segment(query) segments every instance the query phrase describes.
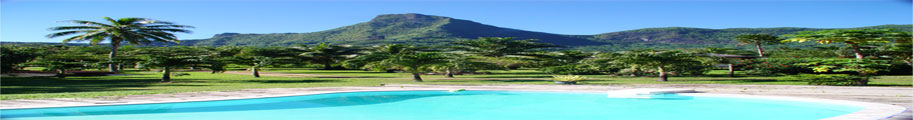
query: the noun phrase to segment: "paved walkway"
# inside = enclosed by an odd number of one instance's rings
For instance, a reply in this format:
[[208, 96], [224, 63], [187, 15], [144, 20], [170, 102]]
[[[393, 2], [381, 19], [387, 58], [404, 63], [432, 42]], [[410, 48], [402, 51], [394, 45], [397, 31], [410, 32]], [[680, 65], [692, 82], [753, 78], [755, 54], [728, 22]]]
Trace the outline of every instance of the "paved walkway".
[[[325, 78], [356, 78], [358, 77], [350, 76], [344, 76], [330, 75], [310, 74], [287, 73], [286, 73], [266, 72], [260, 72], [258, 73], [262, 76], [269, 76], [288, 77], [306, 77]], [[224, 73], [234, 74], [251, 75], [252, 75], [252, 72], [250, 71], [225, 71]]]

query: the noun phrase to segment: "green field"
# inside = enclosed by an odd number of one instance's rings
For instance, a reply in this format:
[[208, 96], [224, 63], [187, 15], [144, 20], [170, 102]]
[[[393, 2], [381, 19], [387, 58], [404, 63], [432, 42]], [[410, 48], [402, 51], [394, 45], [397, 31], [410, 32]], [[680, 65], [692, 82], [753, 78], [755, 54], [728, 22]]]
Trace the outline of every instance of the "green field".
[[[191, 75], [173, 77], [172, 83], [159, 83], [160, 73], [156, 72], [130, 71], [121, 76], [102, 76], [68, 77], [64, 79], [59, 79], [52, 77], [2, 77], [0, 84], [0, 100], [17, 99], [60, 98], [114, 97], [128, 95], [189, 92], [200, 91], [225, 91], [258, 88], [328, 87], [337, 86], [377, 86], [381, 84], [457, 84], [461, 85], [480, 84], [555, 84], [550, 81], [551, 76], [534, 70], [482, 71], [490, 74], [458, 75], [454, 78], [445, 78], [441, 75], [423, 75], [425, 82], [413, 82], [409, 73], [388, 73], [371, 71], [349, 70], [320, 70], [298, 69], [267, 69], [266, 72], [283, 73], [310, 74], [319, 76], [297, 77], [264, 76], [258, 79], [246, 74], [211, 74], [207, 72], [183, 72]], [[752, 76], [743, 76], [731, 77], [725, 76], [725, 71], [717, 70], [706, 76], [694, 77], [671, 77], [669, 82], [657, 82], [655, 77], [633, 77], [621, 76], [587, 75], [590, 79], [580, 82], [580, 84], [599, 85], [642, 84], [766, 84], [789, 85], [806, 85], [806, 82], [780, 80], [783, 76], [766, 77]], [[911, 82], [912, 76], [881, 76], [869, 83], [874, 86], [884, 86], [907, 87], [913, 86]]]

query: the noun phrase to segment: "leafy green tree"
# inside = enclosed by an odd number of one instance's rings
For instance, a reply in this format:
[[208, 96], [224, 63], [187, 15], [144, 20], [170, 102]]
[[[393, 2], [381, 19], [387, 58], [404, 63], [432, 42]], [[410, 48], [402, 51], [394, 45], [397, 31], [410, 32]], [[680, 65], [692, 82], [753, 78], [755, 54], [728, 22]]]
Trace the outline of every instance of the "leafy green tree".
[[156, 55], [150, 55], [147, 60], [146, 66], [162, 67], [162, 75], [161, 82], [170, 82], [171, 80], [171, 70], [175, 68], [185, 66], [190, 64], [194, 64], [197, 62], [198, 58], [194, 56], [176, 56]]
[[460, 72], [460, 73], [468, 71], [472, 72], [472, 71], [484, 69], [505, 69], [497, 64], [487, 62], [483, 62], [479, 59], [474, 58], [470, 56], [459, 54], [444, 54], [447, 55], [446, 62], [432, 66], [432, 69], [436, 71], [440, 71], [444, 72], [445, 77], [449, 78], [453, 78], [455, 73]]
[[345, 60], [350, 56], [358, 53], [359, 50], [357, 49], [346, 46], [331, 45], [326, 43], [322, 43], [318, 45], [313, 47], [307, 47], [305, 52], [300, 55], [309, 58], [312, 63], [320, 64], [324, 64], [324, 69], [333, 69], [332, 64], [336, 64]]
[[775, 36], [766, 34], [743, 34], [735, 37], [735, 40], [739, 42], [741, 46], [742, 45], [747, 44], [752, 44], [756, 46], [757, 47], [758, 55], [761, 57], [765, 57], [763, 49], [761, 45], [764, 44], [779, 44], [781, 40]]
[[629, 64], [636, 66], [651, 67], [656, 68], [657, 72], [659, 73], [659, 77], [658, 81], [668, 81], [668, 77], [666, 73], [667, 68], [674, 68], [684, 66], [680, 64], [688, 64], [701, 63], [693, 59], [697, 56], [679, 51], [665, 51], [648, 50], [644, 51], [638, 52], [633, 52], [625, 54], [621, 60]]
[[36, 46], [22, 46], [4, 45], [0, 47], [0, 60], [3, 60], [0, 63], [0, 72], [5, 73], [14, 70], [18, 69], [19, 64], [27, 62], [45, 54], [41, 51], [47, 50], [42, 47]]
[[818, 43], [822, 44], [843, 43], [851, 46], [857, 59], [864, 59], [865, 57], [859, 45], [867, 45], [879, 43], [888, 43], [892, 42], [903, 43], [909, 43], [913, 37], [911, 37], [910, 33], [891, 29], [861, 29], [843, 30], [837, 29], [839, 30], [806, 31], [802, 31], [797, 34], [787, 35], [792, 38], [783, 41], [788, 42], [805, 42], [809, 40], [814, 40]]
[[539, 59], [544, 60], [550, 65], [557, 65], [576, 64], [585, 59], [593, 57], [594, 53], [590, 53], [579, 51], [574, 51], [567, 50], [563, 51], [555, 52], [551, 54], [547, 54], [543, 56], [539, 57]]
[[267, 66], [272, 64], [273, 59], [269, 57], [260, 56], [256, 56], [250, 61], [254, 61], [250, 70], [252, 71], [252, 75], [257, 78], [261, 77], [260, 76], [259, 71], [260, 67], [262, 67]]
[[540, 54], [542, 55], [537, 56], [537, 62], [541, 64], [542, 67], [537, 70], [552, 74], [574, 74], [578, 75], [587, 74], [598, 74], [602, 72], [596, 69], [595, 67], [603, 63], [582, 62], [583, 60], [593, 58], [595, 53], [590, 53], [586, 52], [565, 50], [566, 51], [562, 51]]
[[[728, 57], [733, 57], [729, 55], [749, 55], [753, 54], [752, 52], [739, 49], [727, 48], [720, 48], [709, 47], [701, 49], [691, 49], [690, 52], [699, 54], [705, 56], [698, 60], [711, 66], [718, 64], [728, 64], [728, 72], [730, 77], [733, 77], [735, 69], [734, 63], [737, 63], [731, 59], [733, 58], [725, 58]], [[690, 66], [694, 68], [698, 68], [702, 66]]]
[[894, 44], [882, 46], [877, 49], [879, 49], [878, 54], [883, 55], [883, 56], [893, 60], [898, 60], [902, 61], [908, 65], [913, 66], [913, 44], [907, 43], [896, 43]]
[[605, 52], [607, 53], [602, 53], [594, 54], [592, 59], [586, 59], [580, 62], [581, 63], [587, 65], [589, 65], [589, 69], [590, 68], [603, 73], [610, 74], [616, 73], [626, 68], [629, 68], [626, 63], [622, 60], [624, 54], [617, 53], [613, 52]]
[[42, 66], [46, 68], [46, 70], [55, 71], [58, 78], [65, 78], [67, 70], [77, 70], [82, 68], [86, 61], [94, 61], [92, 60], [86, 60], [93, 58], [75, 52], [67, 49], [69, 47], [54, 47], [48, 50], [47, 52], [28, 64]]
[[171, 80], [172, 69], [175, 69], [195, 64], [200, 64], [201, 55], [205, 55], [205, 51], [201, 51], [193, 47], [177, 46], [171, 47], [160, 47], [144, 49], [146, 50], [141, 53], [146, 54], [144, 66], [151, 67], [157, 67], [161, 68], [162, 76], [161, 82], [170, 82]]
[[448, 62], [447, 57], [440, 53], [434, 52], [419, 52], [421, 53], [398, 54], [394, 56], [379, 62], [375, 62], [366, 66], [368, 68], [384, 70], [392, 68], [394, 69], [398, 69], [410, 72], [413, 76], [413, 80], [417, 82], [422, 82], [422, 79], [420, 75], [423, 72], [429, 71], [435, 65], [443, 64]]
[[[778, 58], [828, 58], [841, 57], [849, 54], [844, 54], [842, 49], [841, 51], [839, 47], [833, 46], [825, 46], [827, 47], [823, 47], [801, 48], [803, 49], [795, 48], [779, 48], [769, 51], [769, 57]], [[853, 53], [848, 53], [851, 54]]]
[[[78, 20], [70, 20], [66, 22], [81, 24], [78, 26], [63, 26], [50, 28], [50, 30], [63, 32], [58, 32], [47, 35], [50, 38], [54, 38], [63, 36], [76, 35], [63, 40], [63, 44], [72, 41], [89, 41], [91, 44], [96, 45], [103, 41], [109, 41], [111, 46], [111, 50], [109, 54], [109, 61], [113, 61], [116, 57], [118, 48], [125, 42], [132, 44], [147, 44], [153, 41], [164, 42], [179, 42], [176, 36], [171, 33], [191, 33], [191, 31], [182, 28], [193, 28], [192, 26], [176, 25], [170, 22], [160, 21], [144, 18], [122, 18], [116, 20], [106, 16], [104, 19], [109, 23], [106, 23]], [[118, 72], [113, 63], [108, 65], [108, 70], [112, 72]]]
[[234, 61], [233, 63], [243, 65], [250, 65], [251, 67], [252, 75], [255, 77], [259, 77], [259, 72], [260, 68], [264, 67], [273, 66], [277, 64], [290, 63], [295, 63], [298, 55], [296, 50], [288, 48], [280, 47], [270, 47], [264, 48], [249, 47], [241, 49], [239, 53], [235, 55]]
[[704, 54], [719, 54], [738, 55], [750, 55], [754, 54], [753, 52], [740, 49], [728, 48], [723, 48], [709, 47], [705, 47], [707, 48], [690, 49], [689, 53], [690, 52]]
[[229, 46], [224, 46], [216, 48], [210, 48], [204, 49], [209, 53], [200, 57], [200, 63], [207, 65], [202, 66], [211, 70], [211, 74], [220, 73], [226, 71], [225, 67], [229, 64], [233, 63], [233, 61], [237, 61], [237, 57], [235, 55], [239, 54], [243, 48], [239, 47]]
[[461, 41], [450, 43], [454, 45], [452, 48], [458, 50], [465, 51], [474, 54], [482, 56], [491, 57], [501, 57], [509, 55], [518, 55], [522, 56], [529, 55], [528, 52], [534, 52], [541, 48], [558, 47], [555, 45], [543, 43], [536, 43], [537, 40], [533, 39], [523, 40], [515, 40], [511, 37], [481, 37], [476, 40]]
[[885, 71], [891, 65], [886, 61], [882, 60], [860, 59], [821, 59], [821, 60], [804, 63], [800, 63], [796, 65], [800, 65], [807, 66], [817, 72], [821, 73], [826, 72], [854, 72], [851, 75], [863, 77], [864, 78], [857, 81], [856, 80], [854, 85], [866, 86], [868, 83], [872, 75], [880, 71]]
[[343, 62], [343, 66], [348, 68], [355, 69], [360, 69], [366, 65], [373, 62], [378, 62], [389, 58], [398, 54], [409, 54], [422, 51], [429, 51], [424, 49], [426, 48], [399, 44], [390, 44], [386, 45], [376, 46], [371, 48], [351, 59], [347, 60]]

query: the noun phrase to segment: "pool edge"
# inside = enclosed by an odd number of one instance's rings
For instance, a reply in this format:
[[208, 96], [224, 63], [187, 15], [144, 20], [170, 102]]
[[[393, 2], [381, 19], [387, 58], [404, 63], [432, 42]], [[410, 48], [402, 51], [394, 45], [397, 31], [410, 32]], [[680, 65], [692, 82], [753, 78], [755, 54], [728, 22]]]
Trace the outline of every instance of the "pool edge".
[[[700, 96], [733, 97], [742, 98], [765, 99], [798, 101], [822, 103], [846, 105], [863, 107], [863, 110], [838, 116], [827, 118], [824, 120], [872, 120], [883, 119], [891, 117], [901, 113], [907, 109], [905, 107], [880, 103], [827, 99], [799, 97], [776, 96], [760, 95], [726, 94], [712, 93], [679, 93], [683, 95]], [[144, 101], [116, 103], [99, 103], [89, 104], [89, 103], [65, 105], [40, 105], [30, 106], [8, 107], [0, 107], [0, 110], [27, 109], [46, 108], [69, 107], [101, 106], [122, 105], [149, 104], [188, 102], [215, 101], [265, 98], [282, 97], [324, 94], [335, 93], [358, 92], [398, 91], [420, 91], [439, 90], [443, 91], [450, 90], [449, 88], [422, 88], [400, 89], [386, 89], [382, 87], [343, 87], [346, 88], [357, 88], [351, 89], [316, 91], [301, 91], [305, 93], [298, 93], [271, 95], [248, 96], [193, 99], [167, 100], [161, 101]], [[483, 88], [474, 89], [467, 87], [471, 90], [513, 91], [546, 92], [565, 92], [588, 93], [603, 93], [607, 91], [589, 90], [552, 90], [530, 89], [521, 89], [523, 90], [513, 89]]]

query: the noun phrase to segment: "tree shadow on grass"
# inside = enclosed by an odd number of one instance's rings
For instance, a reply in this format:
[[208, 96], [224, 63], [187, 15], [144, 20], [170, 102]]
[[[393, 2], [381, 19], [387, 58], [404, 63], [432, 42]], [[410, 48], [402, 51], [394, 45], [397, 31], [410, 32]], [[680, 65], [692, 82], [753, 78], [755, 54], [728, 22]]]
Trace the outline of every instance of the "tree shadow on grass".
[[264, 83], [313, 83], [330, 82], [342, 82], [338, 80], [250, 80], [244, 82]]
[[[159, 79], [144, 77], [126, 77], [112, 78], [90, 77], [68, 78], [61, 79], [52, 77], [8, 77], [1, 80], [0, 94], [16, 94], [39, 93], [54, 93], [77, 92], [88, 92], [111, 91], [142, 90], [146, 87], [159, 86], [207, 86], [205, 85], [191, 85], [181, 84], [161, 83]], [[183, 81], [187, 79], [179, 79]], [[121, 89], [123, 88], [131, 88], [129, 89]]]
[[692, 80], [684, 79], [686, 80], [676, 79], [671, 79], [668, 81], [681, 82], [697, 82], [695, 83], [711, 82], [708, 84], [727, 84], [725, 83], [712, 83], [715, 82], [721, 82], [740, 83], [767, 83], [786, 82], [800, 82], [802, 81], [794, 80], [788, 80], [768, 79], [702, 79]]
[[542, 76], [472, 76], [468, 78], [551, 78], [554, 76], [550, 76], [544, 75]]
[[529, 82], [543, 82], [548, 80], [539, 80], [521, 79], [517, 79], [499, 80], [473, 80], [455, 79], [447, 79], [445, 80], [439, 80], [427, 81], [425, 82], [435, 83], [433, 82], [452, 83], [465, 83], [484, 82], [497, 82], [510, 83]]
[[319, 76], [317, 77], [313, 77], [316, 78], [399, 78], [397, 77], [392, 77], [376, 76]]
[[479, 81], [495, 82], [539, 82], [550, 81], [548, 80], [526, 80], [518, 79], [514, 79], [512, 80], [481, 80]]
[[[394, 73], [380, 72], [368, 71], [364, 72], [360, 71], [343, 71], [325, 72], [288, 72], [280, 72], [282, 71], [276, 73], [284, 73], [301, 74], [338, 74], [396, 74]], [[270, 72], [272, 71], [268, 71], [266, 72]]]
[[252, 79], [250, 80], [220, 80], [216, 81], [212, 80], [192, 80], [186, 81], [184, 82], [195, 83], [312, 83], [333, 82], [342, 82], [344, 81], [336, 80], [269, 80], [265, 79], [265, 80]]

